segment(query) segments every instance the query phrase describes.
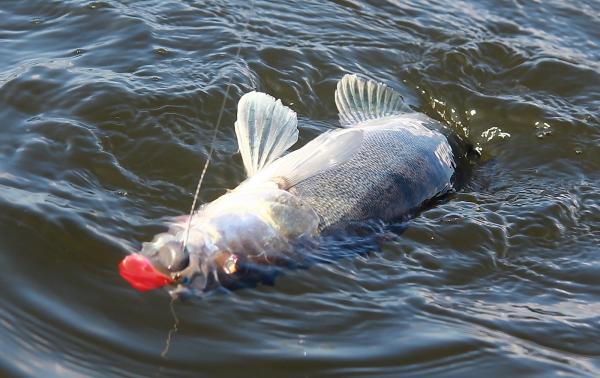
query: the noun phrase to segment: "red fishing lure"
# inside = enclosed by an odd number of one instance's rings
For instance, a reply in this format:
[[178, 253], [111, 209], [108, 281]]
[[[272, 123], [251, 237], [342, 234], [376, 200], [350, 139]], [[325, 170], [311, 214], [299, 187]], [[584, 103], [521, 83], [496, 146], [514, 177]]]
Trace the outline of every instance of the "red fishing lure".
[[159, 288], [174, 282], [172, 278], [160, 272], [154, 268], [148, 259], [143, 254], [136, 253], [126, 257], [119, 263], [119, 271], [121, 276], [134, 288], [140, 291], [147, 291]]

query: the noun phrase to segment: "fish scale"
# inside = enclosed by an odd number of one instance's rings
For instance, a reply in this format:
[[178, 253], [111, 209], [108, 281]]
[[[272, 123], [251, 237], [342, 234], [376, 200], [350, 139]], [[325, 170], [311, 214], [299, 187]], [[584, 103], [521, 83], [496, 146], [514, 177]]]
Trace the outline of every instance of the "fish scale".
[[[355, 127], [363, 130], [363, 143], [358, 153], [350, 160], [338, 166], [306, 179], [290, 189], [291, 193], [297, 196], [317, 213], [321, 219], [319, 227], [322, 230], [345, 222], [377, 218], [388, 221], [406, 218], [431, 199], [444, 194], [452, 188], [451, 182], [455, 168], [451, 149], [445, 137], [440, 133], [427, 127], [424, 122], [418, 122], [406, 117], [393, 117], [382, 125], [372, 125], [368, 122]], [[436, 151], [443, 151], [443, 156], [437, 156]], [[406, 123], [411, 125], [408, 129]]]

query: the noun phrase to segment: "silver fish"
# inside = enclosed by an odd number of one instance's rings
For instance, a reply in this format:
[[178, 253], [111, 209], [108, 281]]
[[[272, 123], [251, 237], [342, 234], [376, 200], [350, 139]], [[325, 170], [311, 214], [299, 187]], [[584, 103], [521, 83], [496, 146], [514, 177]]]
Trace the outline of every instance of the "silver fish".
[[248, 179], [216, 200], [201, 207], [192, 217], [186, 250], [182, 249], [188, 217], [170, 225], [169, 231], [156, 236], [152, 242], [144, 243], [141, 253], [126, 257], [120, 265], [121, 275], [137, 289], [146, 290], [168, 284], [174, 287], [170, 294], [175, 296], [186, 293], [198, 294], [223, 280], [236, 275], [243, 264], [272, 264], [293, 255], [297, 242], [316, 240], [320, 234], [350, 222], [375, 218], [387, 221], [409, 217], [429, 201], [451, 190], [456, 165], [451, 147], [441, 130], [442, 125], [423, 114], [416, 113], [403, 103], [402, 97], [386, 85], [347, 74], [338, 83], [335, 95], [342, 128], [322, 134], [301, 148], [284, 154], [298, 139], [297, 118], [294, 112], [266, 93], [250, 92], [240, 99], [235, 130]]

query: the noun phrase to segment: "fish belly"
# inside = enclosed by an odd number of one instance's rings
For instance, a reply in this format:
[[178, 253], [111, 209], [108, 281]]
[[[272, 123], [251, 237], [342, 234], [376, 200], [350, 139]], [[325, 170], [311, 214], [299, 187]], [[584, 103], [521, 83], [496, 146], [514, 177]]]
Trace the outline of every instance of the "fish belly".
[[451, 189], [455, 166], [452, 151], [445, 136], [437, 131], [421, 126], [404, 127], [401, 119], [397, 121], [378, 126], [366, 125], [361, 127], [364, 131], [363, 143], [358, 153], [350, 160], [336, 167], [309, 178], [290, 189], [291, 193], [299, 197], [320, 216], [319, 228], [322, 230], [349, 222], [376, 218], [386, 221], [406, 219], [417, 211], [430, 200], [446, 193]]

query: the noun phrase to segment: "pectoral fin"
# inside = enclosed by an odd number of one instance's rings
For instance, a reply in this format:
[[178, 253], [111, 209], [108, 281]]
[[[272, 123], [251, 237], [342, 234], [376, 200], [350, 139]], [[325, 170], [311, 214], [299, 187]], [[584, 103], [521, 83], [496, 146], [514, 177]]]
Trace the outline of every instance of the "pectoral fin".
[[351, 159], [360, 149], [363, 139], [363, 131], [359, 129], [349, 129], [347, 130], [336, 130], [322, 134], [301, 148], [275, 161], [252, 178], [249, 183], [255, 183], [273, 181], [277, 183], [281, 189], [288, 189], [309, 178], [343, 163]]

